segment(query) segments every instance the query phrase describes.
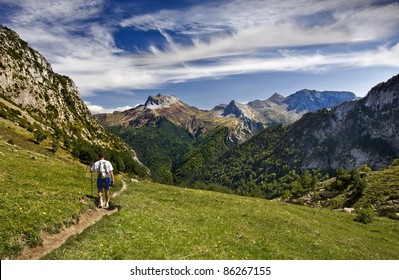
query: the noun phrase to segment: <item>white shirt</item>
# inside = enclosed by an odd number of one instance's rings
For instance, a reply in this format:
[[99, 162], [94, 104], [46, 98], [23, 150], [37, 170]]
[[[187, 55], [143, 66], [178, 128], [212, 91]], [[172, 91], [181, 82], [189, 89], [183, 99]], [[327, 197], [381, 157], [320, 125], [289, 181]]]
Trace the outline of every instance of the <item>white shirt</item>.
[[[110, 178], [110, 172], [114, 170], [112, 164], [108, 161], [103, 159], [94, 163], [92, 167], [91, 168], [91, 172], [97, 172], [98, 174], [102, 171], [105, 172], [105, 177]], [[106, 170], [101, 170], [101, 168], [102, 167]]]

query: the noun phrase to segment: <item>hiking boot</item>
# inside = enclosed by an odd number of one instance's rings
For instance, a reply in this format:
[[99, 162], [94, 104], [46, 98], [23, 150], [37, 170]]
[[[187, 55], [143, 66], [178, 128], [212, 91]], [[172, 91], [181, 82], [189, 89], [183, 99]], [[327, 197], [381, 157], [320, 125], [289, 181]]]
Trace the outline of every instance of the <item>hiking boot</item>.
[[108, 200], [105, 204], [105, 208], [109, 208], [109, 202]]
[[101, 198], [99, 201], [98, 207], [101, 208], [103, 207], [103, 201]]

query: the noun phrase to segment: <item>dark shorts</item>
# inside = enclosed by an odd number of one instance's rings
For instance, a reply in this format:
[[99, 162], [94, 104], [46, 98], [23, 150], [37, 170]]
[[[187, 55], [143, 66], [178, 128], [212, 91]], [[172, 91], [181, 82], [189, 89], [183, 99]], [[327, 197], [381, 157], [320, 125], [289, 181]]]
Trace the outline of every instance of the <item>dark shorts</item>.
[[111, 180], [110, 178], [100, 179], [98, 177], [97, 182], [97, 186], [98, 190], [100, 190], [104, 189], [109, 190], [110, 188]]

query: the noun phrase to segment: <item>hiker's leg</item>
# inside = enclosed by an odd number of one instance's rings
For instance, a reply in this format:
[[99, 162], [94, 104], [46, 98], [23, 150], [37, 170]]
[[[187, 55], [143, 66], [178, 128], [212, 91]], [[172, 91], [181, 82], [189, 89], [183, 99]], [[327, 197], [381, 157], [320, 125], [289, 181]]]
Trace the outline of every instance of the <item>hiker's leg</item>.
[[104, 187], [105, 193], [106, 202], [109, 202], [110, 196], [110, 185], [111, 183], [110, 178], [106, 178], [105, 189]]
[[99, 179], [97, 179], [97, 182], [98, 196], [99, 201], [102, 197], [102, 193], [103, 189], [102, 181]]
[[104, 186], [102, 181], [100, 180], [102, 179], [97, 179], [97, 183], [98, 195], [98, 207], [103, 207], [103, 203], [102, 199]]
[[111, 190], [107, 189], [106, 188], [105, 193], [106, 202], [109, 202], [110, 198], [110, 191]]

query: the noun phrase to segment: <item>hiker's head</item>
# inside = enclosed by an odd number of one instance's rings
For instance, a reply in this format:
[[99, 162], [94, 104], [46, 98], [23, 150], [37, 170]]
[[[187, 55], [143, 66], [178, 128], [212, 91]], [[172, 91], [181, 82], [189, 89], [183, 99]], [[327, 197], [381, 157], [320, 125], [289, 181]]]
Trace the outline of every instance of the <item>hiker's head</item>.
[[101, 159], [105, 158], [105, 154], [102, 152], [101, 151], [98, 155], [99, 159]]

